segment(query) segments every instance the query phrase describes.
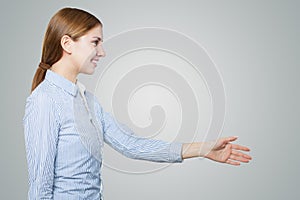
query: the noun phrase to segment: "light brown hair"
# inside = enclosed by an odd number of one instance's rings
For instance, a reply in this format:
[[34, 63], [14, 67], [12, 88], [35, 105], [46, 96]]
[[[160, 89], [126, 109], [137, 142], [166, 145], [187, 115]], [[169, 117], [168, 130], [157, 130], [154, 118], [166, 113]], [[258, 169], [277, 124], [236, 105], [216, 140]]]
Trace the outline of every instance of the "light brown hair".
[[93, 15], [83, 10], [75, 8], [63, 8], [56, 13], [51, 19], [49, 23], [45, 34], [43, 43], [42, 52], [41, 63], [37, 69], [33, 79], [32, 84], [31, 92], [44, 80], [46, 72], [53, 64], [60, 60], [63, 54], [63, 50], [61, 44], [61, 39], [64, 35], [68, 35], [70, 37], [75, 41], [79, 38], [98, 25], [103, 26], [100, 20]]

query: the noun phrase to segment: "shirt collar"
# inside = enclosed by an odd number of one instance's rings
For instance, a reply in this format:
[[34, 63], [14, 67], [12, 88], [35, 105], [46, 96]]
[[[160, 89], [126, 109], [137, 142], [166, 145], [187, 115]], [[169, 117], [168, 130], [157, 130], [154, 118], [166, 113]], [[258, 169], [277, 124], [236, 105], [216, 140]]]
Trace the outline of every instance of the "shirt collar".
[[76, 84], [77, 85], [80, 92], [83, 97], [86, 90], [86, 88], [81, 82], [80, 83], [77, 79]]
[[46, 72], [45, 79], [49, 81], [55, 85], [59, 87], [70, 94], [74, 96], [76, 96], [78, 91], [78, 86], [65, 78], [62, 76], [56, 73], [51, 70], [47, 70]]

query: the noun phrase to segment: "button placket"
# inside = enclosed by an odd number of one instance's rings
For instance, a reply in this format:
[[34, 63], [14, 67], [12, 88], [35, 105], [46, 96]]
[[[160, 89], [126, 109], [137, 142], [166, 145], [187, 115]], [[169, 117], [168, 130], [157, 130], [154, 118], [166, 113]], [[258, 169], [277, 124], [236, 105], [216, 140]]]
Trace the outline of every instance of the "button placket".
[[[85, 86], [80, 83], [78, 83], [79, 90], [80, 95], [84, 103], [84, 105], [88, 114], [89, 118], [89, 120], [92, 125], [97, 131], [98, 135], [97, 133], [98, 142], [99, 141], [101, 145], [102, 143], [102, 141], [99, 134], [101, 134], [101, 131], [100, 131], [95, 123], [96, 123], [93, 119], [91, 112], [88, 105], [87, 100], [84, 94], [84, 90], [83, 87]], [[101, 149], [101, 154], [102, 152], [102, 147]]]

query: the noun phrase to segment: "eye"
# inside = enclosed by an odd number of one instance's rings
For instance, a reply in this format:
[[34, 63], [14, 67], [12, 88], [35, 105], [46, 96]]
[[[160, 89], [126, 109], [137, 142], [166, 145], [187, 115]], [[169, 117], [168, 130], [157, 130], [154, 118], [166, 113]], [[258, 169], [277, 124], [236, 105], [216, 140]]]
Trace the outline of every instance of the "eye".
[[99, 42], [99, 40], [96, 40], [92, 42], [94, 45], [95, 46], [97, 46]]

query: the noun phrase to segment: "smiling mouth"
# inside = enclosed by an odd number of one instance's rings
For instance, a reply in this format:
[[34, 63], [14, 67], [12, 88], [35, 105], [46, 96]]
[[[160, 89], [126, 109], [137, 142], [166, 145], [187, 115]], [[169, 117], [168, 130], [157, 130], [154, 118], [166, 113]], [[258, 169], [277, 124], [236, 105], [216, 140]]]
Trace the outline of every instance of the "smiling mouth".
[[95, 65], [97, 65], [97, 62], [100, 60], [92, 59], [91, 62]]

